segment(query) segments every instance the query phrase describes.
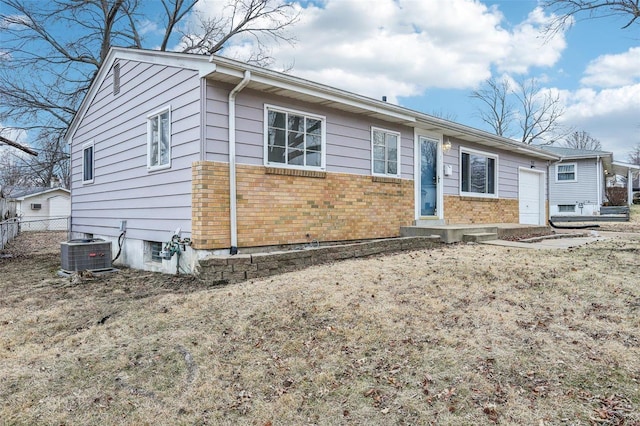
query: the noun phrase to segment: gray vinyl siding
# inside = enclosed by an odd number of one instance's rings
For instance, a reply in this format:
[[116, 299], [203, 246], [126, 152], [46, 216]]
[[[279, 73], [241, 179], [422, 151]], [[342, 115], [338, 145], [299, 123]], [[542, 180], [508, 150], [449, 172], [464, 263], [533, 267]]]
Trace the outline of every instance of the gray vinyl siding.
[[501, 150], [451, 138], [452, 146], [450, 150], [443, 155], [443, 161], [444, 165], [452, 165], [452, 176], [444, 176], [443, 191], [445, 195], [460, 195], [460, 150], [466, 148], [498, 156], [498, 198], [518, 199], [518, 191], [519, 167], [530, 168], [532, 159], [537, 170], [546, 170], [546, 162], [528, 157]]
[[[318, 105], [305, 103], [252, 90], [246, 89], [238, 94], [236, 100], [236, 159], [239, 164], [263, 165], [264, 145], [264, 105], [268, 104], [326, 117], [326, 168], [327, 172], [367, 175], [371, 175], [371, 126], [401, 133], [401, 176], [406, 179], [413, 179], [413, 129], [408, 127], [347, 113]], [[232, 87], [209, 82], [207, 87], [206, 150], [205, 159], [213, 161], [228, 162], [228, 94]]]
[[577, 163], [577, 182], [561, 182], [556, 181], [557, 165], [550, 167], [549, 175], [550, 183], [549, 196], [551, 205], [565, 205], [582, 203], [591, 204], [598, 202], [598, 175], [596, 158], [584, 160], [566, 160], [559, 164]]
[[[117, 237], [121, 220], [127, 220], [127, 237], [152, 241], [167, 241], [175, 229], [180, 227], [185, 237], [191, 232], [191, 164], [199, 159], [200, 135], [200, 80], [196, 71], [159, 65], [120, 60], [121, 74], [121, 86], [119, 95], [113, 95], [111, 71], [104, 80], [73, 137], [71, 149], [72, 161], [72, 227], [74, 232]], [[147, 171], [147, 115], [167, 106], [171, 107], [171, 167], [166, 170]], [[82, 144], [94, 141], [94, 183], [82, 184]]]

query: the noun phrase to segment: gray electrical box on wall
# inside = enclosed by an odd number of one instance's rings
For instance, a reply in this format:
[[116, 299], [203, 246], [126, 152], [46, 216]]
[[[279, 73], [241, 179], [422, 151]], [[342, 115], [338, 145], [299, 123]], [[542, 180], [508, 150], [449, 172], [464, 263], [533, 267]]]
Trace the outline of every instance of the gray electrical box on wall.
[[111, 253], [111, 242], [100, 239], [76, 239], [61, 243], [61, 268], [63, 271], [72, 272], [88, 270], [100, 270], [112, 268]]

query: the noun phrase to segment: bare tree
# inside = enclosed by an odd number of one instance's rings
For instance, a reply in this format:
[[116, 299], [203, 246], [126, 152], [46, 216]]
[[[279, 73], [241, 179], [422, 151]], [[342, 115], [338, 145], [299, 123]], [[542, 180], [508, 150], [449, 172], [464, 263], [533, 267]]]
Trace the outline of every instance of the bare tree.
[[512, 92], [511, 85], [508, 79], [504, 78], [499, 82], [492, 78], [486, 80], [481, 88], [472, 92], [471, 98], [480, 100], [484, 105], [477, 110], [480, 119], [491, 127], [496, 135], [507, 137], [511, 137], [512, 135], [510, 128], [515, 114], [515, 110], [509, 99]]
[[522, 109], [519, 121], [522, 137], [521, 141], [526, 144], [541, 143], [552, 143], [543, 141], [543, 136], [549, 134], [558, 134], [560, 129], [559, 122], [559, 118], [564, 114], [564, 108], [561, 104], [559, 94], [554, 94], [548, 91], [541, 90], [536, 79], [533, 78], [519, 82], [516, 96]]
[[[142, 29], [146, 22], [158, 23], [163, 34], [159, 49], [166, 50], [175, 44], [183, 53], [221, 53], [234, 37], [252, 37], [257, 48], [252, 62], [269, 60], [265, 37], [281, 41], [294, 41], [284, 30], [297, 21], [298, 16], [293, 5], [275, 0], [229, 0], [222, 17], [208, 18], [194, 9], [199, 0], [160, 0], [160, 16], [150, 16], [142, 0], [52, 0], [35, 2], [31, 0], [0, 0], [0, 32], [3, 40], [0, 52], [0, 122], [38, 134], [43, 150], [52, 154], [49, 161], [64, 161], [66, 157], [59, 154], [59, 143], [94, 77], [112, 46], [147, 48], [151, 41], [145, 40]], [[60, 172], [69, 167], [58, 167]]]
[[586, 15], [587, 19], [615, 16], [623, 18], [624, 22], [622, 29], [628, 28], [634, 24], [640, 22], [640, 6], [638, 0], [547, 0], [542, 3], [543, 7], [559, 14], [547, 27], [548, 32], [554, 33], [564, 28], [572, 23], [574, 19]]
[[24, 146], [4, 137], [0, 135], [0, 144], [5, 144], [11, 146], [24, 152], [31, 155], [37, 156], [37, 153], [28, 147]]
[[482, 88], [473, 92], [471, 97], [479, 100], [483, 103], [477, 110], [481, 119], [490, 126], [497, 135], [505, 137], [512, 137], [516, 134], [511, 129], [517, 126], [520, 131], [520, 141], [526, 144], [548, 144], [552, 141], [545, 141], [544, 137], [548, 135], [556, 135], [560, 132], [559, 119], [565, 111], [558, 95], [541, 89], [535, 79], [524, 80], [516, 83], [514, 88], [506, 77], [498, 83], [492, 78], [486, 80]]
[[632, 164], [639, 165], [640, 165], [640, 143], [637, 143], [635, 147], [628, 153], [628, 162]]
[[602, 148], [601, 142], [597, 139], [592, 137], [588, 132], [584, 131], [575, 131], [566, 138], [563, 145], [569, 148], [588, 150], [601, 150]]
[[11, 192], [14, 188], [28, 186], [32, 183], [28, 180], [28, 176], [24, 173], [20, 164], [24, 160], [19, 156], [21, 154], [5, 150], [0, 152], [0, 188], [2, 188], [3, 192]]
[[456, 121], [457, 119], [457, 114], [454, 113], [450, 111], [446, 111], [442, 109], [436, 109], [431, 112], [432, 117], [433, 116], [444, 120], [451, 121]]

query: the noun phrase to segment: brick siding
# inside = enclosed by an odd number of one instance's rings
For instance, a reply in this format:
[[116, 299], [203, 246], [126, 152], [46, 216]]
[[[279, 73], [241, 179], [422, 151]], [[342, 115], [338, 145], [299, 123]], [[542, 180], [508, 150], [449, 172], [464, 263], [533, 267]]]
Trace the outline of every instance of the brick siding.
[[496, 223], [519, 223], [519, 201], [516, 199], [507, 199], [474, 197], [444, 196], [444, 206], [445, 218], [448, 224], [473, 224]]
[[[259, 166], [237, 165], [238, 247], [249, 247], [304, 243], [314, 239], [321, 242], [396, 237], [400, 236], [400, 226], [412, 225], [414, 218], [414, 202], [413, 181], [402, 179], [375, 179], [371, 177], [347, 174], [297, 171]], [[229, 228], [228, 164], [215, 162], [197, 162], [192, 165], [192, 235], [193, 247], [197, 249], [213, 249], [230, 247]]]

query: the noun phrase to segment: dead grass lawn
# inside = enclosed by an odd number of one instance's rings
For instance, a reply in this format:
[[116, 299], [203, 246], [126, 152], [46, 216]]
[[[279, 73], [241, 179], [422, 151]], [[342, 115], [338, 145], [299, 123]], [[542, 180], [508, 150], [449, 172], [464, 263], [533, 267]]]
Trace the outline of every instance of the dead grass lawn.
[[[639, 425], [640, 416], [640, 234], [627, 235], [568, 251], [532, 251], [484, 245], [460, 245], [336, 263], [265, 279], [222, 287], [210, 287], [196, 280], [129, 270], [75, 284], [54, 275], [59, 265], [57, 249], [0, 260], [0, 418], [3, 424], [254, 424], [258, 425], [297, 424], [510, 424], [533, 425], [570, 424]], [[9, 250], [27, 246], [24, 234]]]

